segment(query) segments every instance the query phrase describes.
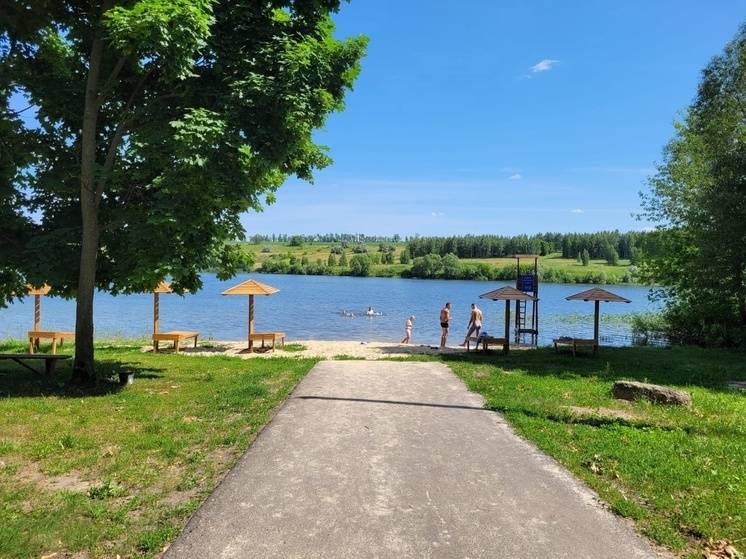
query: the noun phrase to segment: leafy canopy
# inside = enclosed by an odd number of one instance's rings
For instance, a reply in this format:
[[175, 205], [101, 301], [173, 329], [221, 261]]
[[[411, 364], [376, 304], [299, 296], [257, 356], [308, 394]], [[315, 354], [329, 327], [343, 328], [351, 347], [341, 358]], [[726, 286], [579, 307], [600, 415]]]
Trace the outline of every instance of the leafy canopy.
[[665, 149], [663, 162], [650, 180], [650, 192], [643, 195], [644, 217], [658, 224], [657, 247], [645, 260], [643, 268], [651, 279], [664, 285], [663, 295], [668, 301], [666, 316], [672, 335], [681, 341], [723, 343], [746, 343], [746, 196], [746, 25], [731, 43], [705, 67], [696, 98], [689, 108], [682, 122], [676, 124], [676, 135]]
[[[116, 293], [148, 290], [169, 275], [177, 288], [198, 289], [200, 270], [215, 269], [223, 276], [235, 273], [244, 262], [233, 241], [244, 236], [240, 215], [274, 200], [274, 191], [291, 175], [311, 181], [315, 170], [331, 164], [325, 147], [313, 142], [313, 131], [323, 126], [329, 113], [343, 109], [344, 93], [353, 85], [366, 44], [365, 37], [336, 40], [330, 14], [339, 8], [340, 0], [143, 0], [117, 1], [30, 0], [4, 2], [0, 10], [0, 304], [21, 292], [23, 283], [50, 283], [60, 295], [76, 294], [81, 237], [80, 201], [81, 151], [86, 85], [94, 66], [92, 47], [97, 36], [105, 38], [94, 92], [98, 110], [95, 144], [95, 171], [100, 231], [96, 276], [97, 287]], [[30, 107], [24, 114], [11, 110], [11, 99], [24, 98]]]

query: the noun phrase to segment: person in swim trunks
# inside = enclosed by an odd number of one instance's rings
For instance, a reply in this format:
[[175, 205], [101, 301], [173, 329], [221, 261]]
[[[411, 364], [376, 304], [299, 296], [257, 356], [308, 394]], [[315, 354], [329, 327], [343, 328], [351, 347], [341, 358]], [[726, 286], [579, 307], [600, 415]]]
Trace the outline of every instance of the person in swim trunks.
[[446, 347], [447, 340], [449, 329], [449, 324], [451, 317], [451, 303], [448, 301], [440, 311], [440, 324], [442, 331], [441, 335], [440, 348], [442, 349]]

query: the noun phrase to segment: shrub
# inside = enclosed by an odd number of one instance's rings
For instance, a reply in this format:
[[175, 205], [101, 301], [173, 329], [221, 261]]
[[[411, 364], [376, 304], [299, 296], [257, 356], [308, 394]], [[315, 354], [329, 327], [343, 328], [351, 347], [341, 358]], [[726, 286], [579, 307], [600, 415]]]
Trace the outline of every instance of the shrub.
[[400, 256], [400, 263], [405, 265], [410, 263], [410, 255], [409, 250], [405, 248], [401, 253]]
[[415, 258], [412, 265], [411, 274], [413, 277], [424, 278], [434, 278], [439, 276], [442, 270], [442, 258], [436, 254], [429, 254], [425, 256]]
[[589, 253], [587, 249], [583, 249], [582, 253], [581, 254], [581, 261], [583, 266], [589, 266], [590, 262], [590, 257]]
[[331, 253], [330, 253], [328, 258], [327, 261], [327, 265], [330, 267], [334, 267], [337, 265], [337, 261], [335, 256], [333, 252]]
[[352, 275], [357, 276], [367, 276], [370, 274], [371, 262], [371, 258], [366, 254], [355, 254], [350, 261], [350, 271]]
[[345, 253], [344, 250], [341, 254], [340, 258], [338, 263], [340, 267], [347, 267], [348, 265], [348, 261]]
[[299, 247], [303, 246], [303, 237], [299, 235], [294, 235], [289, 239], [288, 246]]

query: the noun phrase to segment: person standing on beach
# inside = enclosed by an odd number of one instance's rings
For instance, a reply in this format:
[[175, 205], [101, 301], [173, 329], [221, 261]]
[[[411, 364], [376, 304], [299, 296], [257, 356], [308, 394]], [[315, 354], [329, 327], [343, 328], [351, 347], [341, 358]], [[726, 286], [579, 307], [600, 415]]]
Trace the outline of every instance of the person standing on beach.
[[451, 303], [448, 301], [440, 311], [440, 325], [442, 330], [440, 346], [443, 350], [446, 346], [449, 329], [449, 324], [451, 317]]
[[473, 334], [478, 338], [481, 330], [482, 322], [483, 315], [481, 310], [472, 302], [471, 307], [470, 319], [467, 328], [467, 332], [464, 341], [460, 346], [465, 346], [469, 337]]
[[412, 315], [405, 321], [405, 336], [401, 343], [404, 344], [408, 344], [411, 342], [411, 338], [413, 326], [416, 316]]

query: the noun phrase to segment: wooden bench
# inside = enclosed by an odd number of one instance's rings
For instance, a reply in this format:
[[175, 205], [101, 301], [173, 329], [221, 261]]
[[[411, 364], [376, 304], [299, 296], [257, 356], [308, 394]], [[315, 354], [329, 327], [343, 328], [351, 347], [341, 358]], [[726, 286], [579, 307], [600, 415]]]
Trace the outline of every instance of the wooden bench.
[[153, 341], [154, 352], [159, 352], [159, 343], [162, 341], [169, 341], [173, 342], [174, 353], [179, 353], [181, 342], [185, 341], [191, 338], [194, 338], [194, 347], [197, 348], [198, 337], [199, 333], [190, 331], [171, 331], [165, 332], [154, 333], [152, 337]]
[[504, 347], [506, 343], [505, 338], [496, 338], [491, 336], [487, 336], [473, 337], [474, 336], [467, 338], [466, 344], [467, 352], [470, 351], [470, 344], [474, 343], [475, 346], [474, 351], [477, 351], [479, 343], [482, 343], [484, 353], [488, 351], [490, 345]]
[[54, 375], [55, 371], [56, 363], [61, 360], [65, 360], [71, 357], [66, 355], [46, 354], [32, 354], [34, 353], [22, 354], [5, 353], [0, 355], [0, 360], [11, 360], [35, 373], [40, 373], [38, 371], [26, 363], [24, 361], [33, 360], [44, 360], [45, 366], [45, 371], [49, 376]]
[[579, 347], [585, 347], [592, 346], [594, 355], [597, 353], [598, 347], [596, 340], [592, 339], [588, 339], [568, 337], [562, 337], [553, 339], [555, 351], [558, 351], [559, 346], [571, 347], [573, 356], [576, 356], [578, 346]]
[[65, 339], [74, 340], [75, 336], [74, 332], [54, 331], [50, 331], [33, 330], [28, 331], [29, 347], [29, 353], [32, 354], [39, 348], [40, 339], [52, 339], [52, 344], [51, 353], [55, 355], [58, 345], [58, 340], [60, 348], [62, 346]]
[[279, 340], [281, 347], [284, 347], [285, 340], [286, 334], [282, 332], [255, 332], [250, 335], [250, 339], [251, 343], [261, 341], [261, 348], [265, 348], [265, 341], [271, 341], [272, 343], [271, 350], [274, 351], [276, 346]]

